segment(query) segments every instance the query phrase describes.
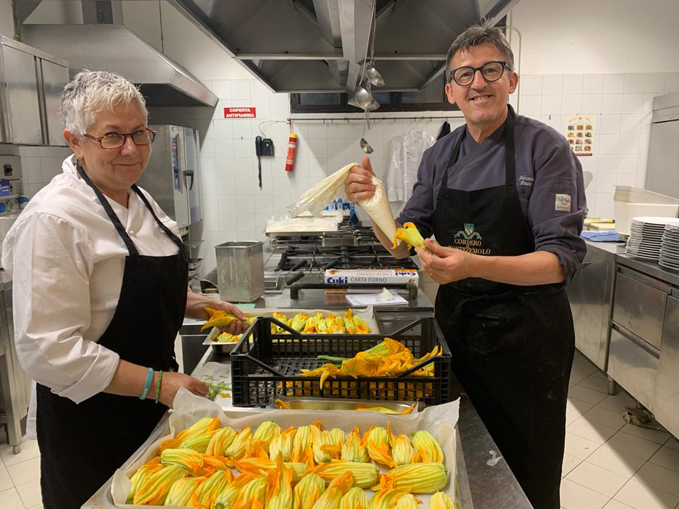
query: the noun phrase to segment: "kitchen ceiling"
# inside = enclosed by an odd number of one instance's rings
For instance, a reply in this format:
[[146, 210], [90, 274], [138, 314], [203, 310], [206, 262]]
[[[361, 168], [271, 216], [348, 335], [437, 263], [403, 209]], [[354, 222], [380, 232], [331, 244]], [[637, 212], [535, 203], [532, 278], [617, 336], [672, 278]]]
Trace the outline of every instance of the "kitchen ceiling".
[[[275, 92], [346, 92], [352, 95], [359, 78], [369, 38], [372, 4], [369, 0], [208, 0], [168, 0], [183, 14], [205, 33], [222, 46], [253, 74]], [[420, 91], [444, 72], [446, 51], [454, 38], [467, 27], [486, 17], [496, 23], [520, 0], [377, 0], [377, 25], [375, 47], [375, 65], [386, 81], [385, 91]]]

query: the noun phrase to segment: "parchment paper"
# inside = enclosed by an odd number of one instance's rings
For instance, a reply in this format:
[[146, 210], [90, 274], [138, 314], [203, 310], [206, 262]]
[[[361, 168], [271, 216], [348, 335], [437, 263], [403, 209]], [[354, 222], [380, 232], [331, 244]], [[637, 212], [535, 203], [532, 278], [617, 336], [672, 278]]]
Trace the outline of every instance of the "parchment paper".
[[[170, 429], [168, 434], [152, 444], [137, 462], [131, 465], [127, 472], [120, 470], [115, 471], [111, 491], [116, 507], [133, 508], [148, 507], [125, 504], [131, 485], [129, 478], [137, 469], [157, 455], [159, 446], [164, 440], [174, 437], [176, 431], [186, 429], [203, 417], [219, 417], [223, 426], [232, 426], [237, 432], [248, 425], [254, 430], [260, 423], [271, 420], [284, 427], [308, 425], [320, 419], [326, 429], [337, 427], [348, 433], [357, 425], [362, 433], [373, 425], [384, 426], [391, 422], [392, 433], [410, 435], [419, 430], [428, 430], [440, 444], [445, 456], [445, 462], [449, 475], [449, 481], [444, 491], [455, 501], [456, 449], [456, 432], [455, 428], [459, 415], [459, 400], [446, 404], [429, 407], [417, 414], [401, 415], [385, 415], [378, 412], [364, 411], [263, 410], [255, 409], [246, 412], [222, 409], [219, 405], [207, 399], [196, 396], [182, 388], [177, 394], [174, 404], [174, 411], [169, 419]], [[416, 495], [423, 503], [422, 508], [428, 508], [430, 495]], [[366, 490], [369, 499], [373, 492]]]

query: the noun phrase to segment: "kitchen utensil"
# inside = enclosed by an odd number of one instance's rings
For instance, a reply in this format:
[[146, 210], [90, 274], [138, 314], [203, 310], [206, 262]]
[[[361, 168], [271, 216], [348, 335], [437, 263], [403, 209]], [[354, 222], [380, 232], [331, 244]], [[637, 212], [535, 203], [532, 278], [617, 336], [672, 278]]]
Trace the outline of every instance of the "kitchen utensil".
[[370, 83], [375, 86], [380, 87], [384, 86], [385, 83], [380, 73], [375, 69], [374, 64], [375, 35], [376, 31], [376, 18], [375, 13], [376, 1], [373, 1], [373, 6], [371, 20], [372, 21], [370, 37], [371, 41], [370, 48], [370, 57], [365, 73]]
[[[363, 135], [361, 139], [360, 140], [360, 146], [364, 153], [370, 154], [374, 152], [373, 148], [370, 145], [365, 138], [365, 127], [364, 125]], [[367, 114], [368, 114], [366, 111], [366, 125], [368, 121]]]
[[215, 247], [217, 260], [219, 294], [222, 299], [231, 302], [253, 302], [263, 295], [265, 291], [263, 253], [263, 242], [226, 242]]
[[356, 88], [354, 93], [354, 97], [356, 101], [360, 108], [364, 109], [364, 110], [368, 108], [373, 100], [371, 94], [367, 88], [360, 84]]
[[380, 73], [373, 66], [372, 61], [366, 71], [366, 75], [371, 84], [375, 86], [381, 87], [385, 85], [385, 83]]

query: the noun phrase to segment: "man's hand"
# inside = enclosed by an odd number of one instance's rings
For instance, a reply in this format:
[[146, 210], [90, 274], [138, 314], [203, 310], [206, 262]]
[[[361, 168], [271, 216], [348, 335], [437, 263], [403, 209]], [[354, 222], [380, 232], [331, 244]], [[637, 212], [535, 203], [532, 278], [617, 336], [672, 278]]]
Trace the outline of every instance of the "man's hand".
[[362, 166], [353, 166], [345, 180], [345, 193], [350, 202], [354, 203], [371, 198], [375, 192], [375, 186], [371, 184], [372, 177], [375, 176], [371, 166], [370, 158], [366, 155], [362, 160]]
[[440, 284], [445, 284], [465, 279], [470, 277], [474, 277], [472, 264], [476, 256], [467, 252], [458, 249], [445, 247], [426, 239], [425, 244], [426, 248], [430, 251], [429, 253], [420, 248], [415, 249], [423, 265], [423, 270], [435, 281]]
[[[184, 387], [192, 393], [199, 396], [204, 397], [209, 394], [209, 388], [202, 382], [186, 374], [173, 372], [164, 372], [161, 383], [160, 396], [159, 401], [171, 408], [176, 395], [180, 387]], [[152, 387], [154, 387], [153, 394], [149, 394], [149, 398], [155, 397], [155, 386], [158, 374], [155, 374]]]

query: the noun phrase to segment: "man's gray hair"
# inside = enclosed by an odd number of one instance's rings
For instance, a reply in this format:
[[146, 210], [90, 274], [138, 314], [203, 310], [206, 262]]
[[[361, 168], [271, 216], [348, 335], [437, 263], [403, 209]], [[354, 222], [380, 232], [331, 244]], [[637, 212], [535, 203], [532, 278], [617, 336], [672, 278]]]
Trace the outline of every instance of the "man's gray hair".
[[114, 105], [126, 105], [136, 100], [143, 112], [146, 120], [149, 118], [144, 99], [137, 87], [125, 78], [112, 72], [83, 70], [76, 75], [71, 82], [66, 85], [62, 93], [60, 115], [65, 128], [81, 136], [85, 134], [87, 130], [96, 120], [95, 114], [104, 108], [113, 109]]
[[446, 62], [446, 73], [448, 74], [453, 57], [459, 52], [464, 52], [473, 47], [484, 44], [493, 44], [504, 54], [507, 68], [510, 72], [514, 70], [514, 57], [510, 46], [501, 29], [495, 27], [487, 20], [483, 20], [479, 25], [475, 25], [468, 28], [456, 38], [448, 50]]

